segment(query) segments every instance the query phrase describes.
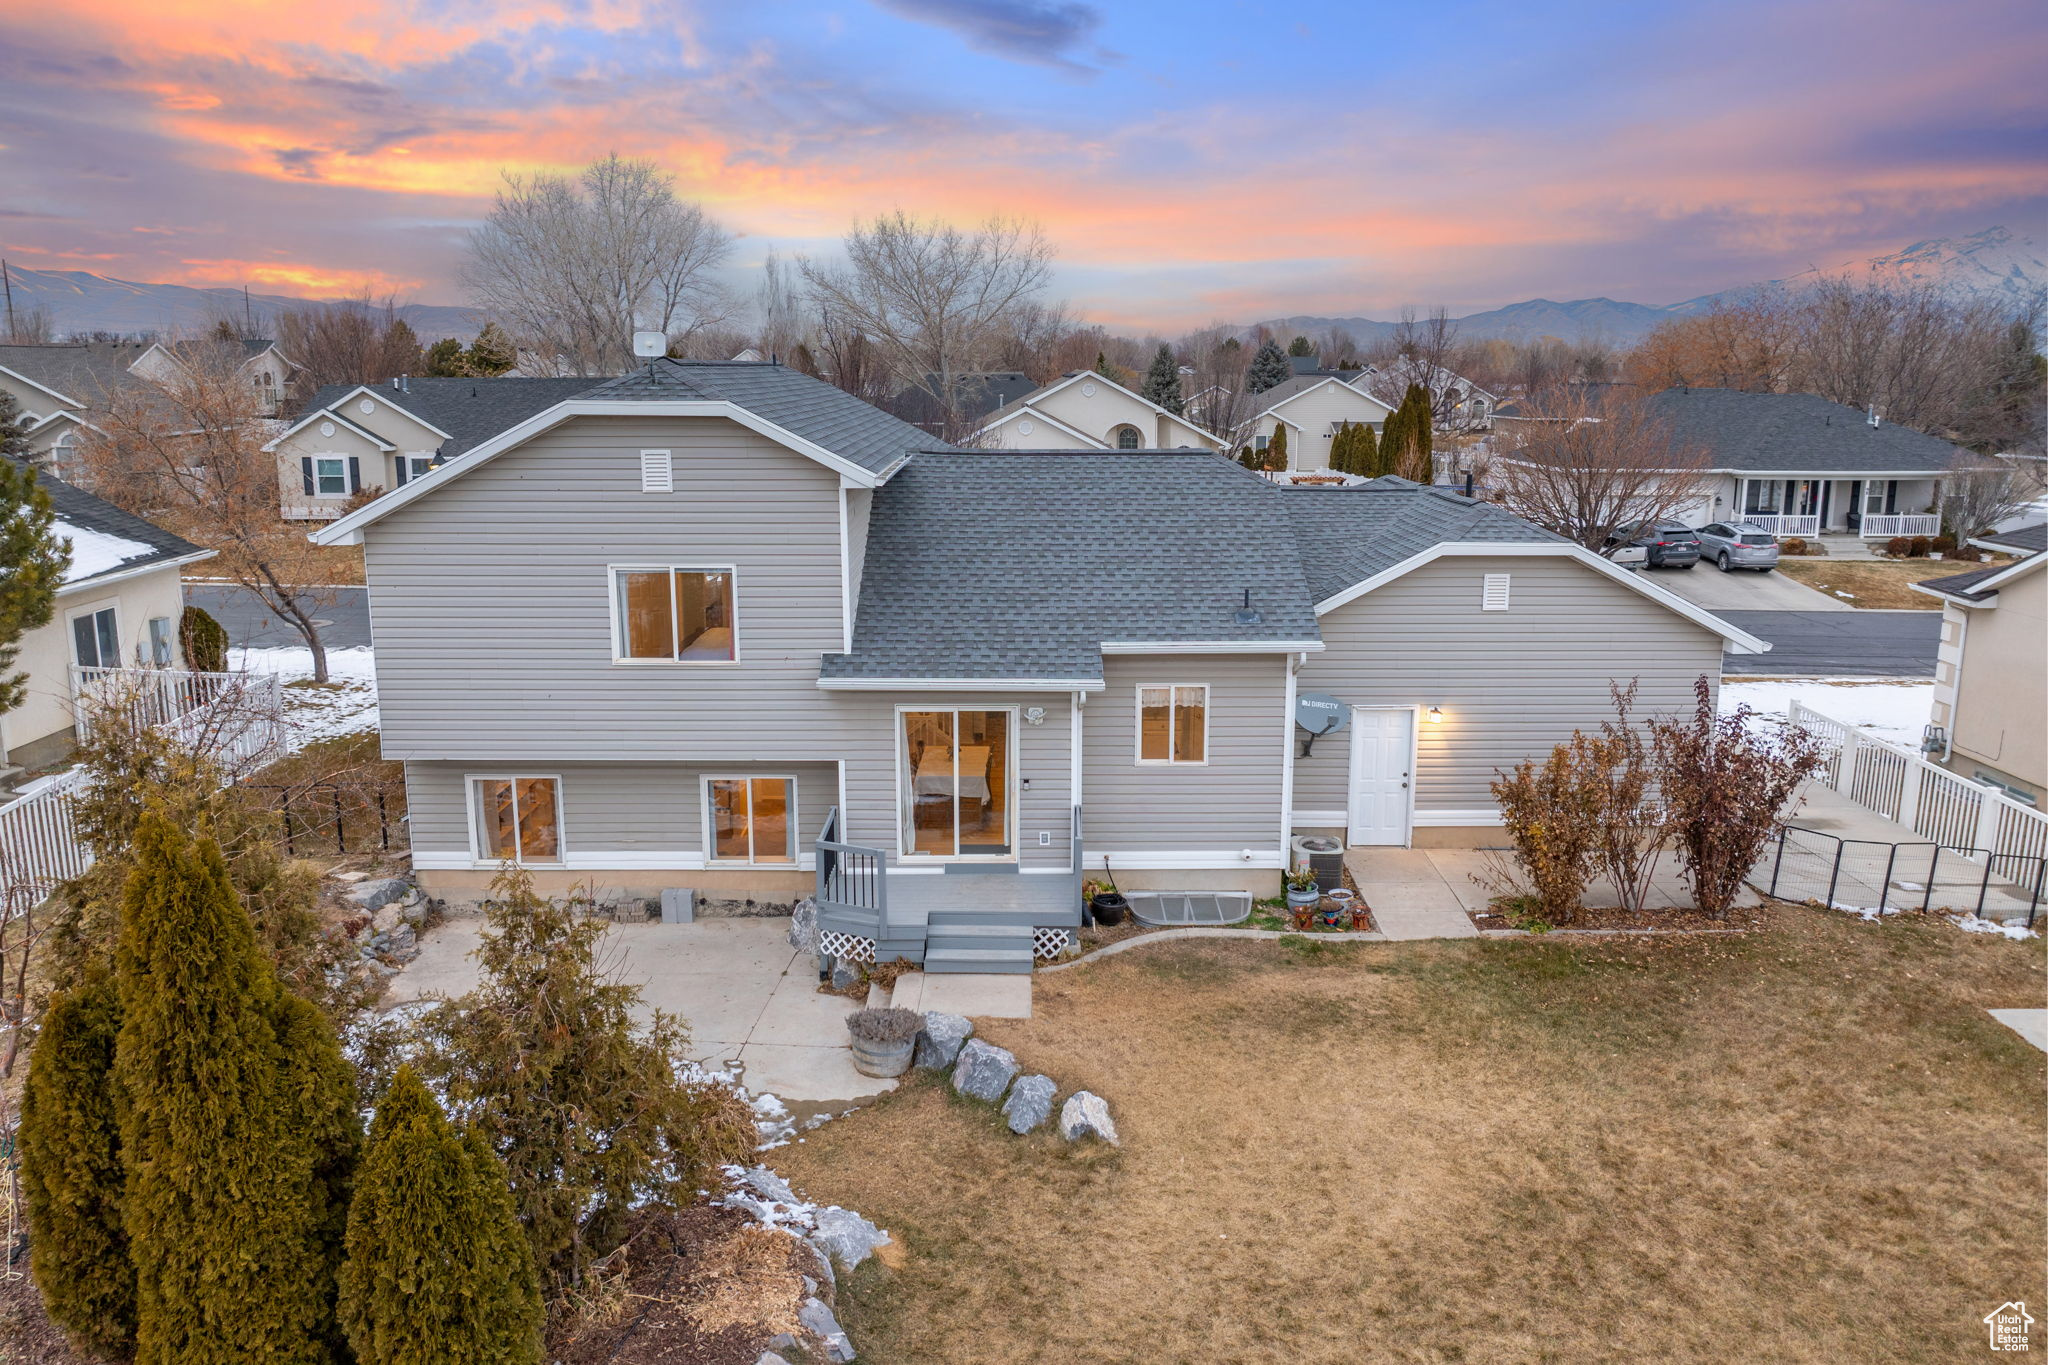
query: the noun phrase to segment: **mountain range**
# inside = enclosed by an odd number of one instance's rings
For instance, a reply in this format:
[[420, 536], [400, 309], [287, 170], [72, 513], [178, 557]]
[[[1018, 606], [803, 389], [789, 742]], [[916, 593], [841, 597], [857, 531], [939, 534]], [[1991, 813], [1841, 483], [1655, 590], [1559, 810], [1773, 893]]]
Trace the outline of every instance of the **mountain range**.
[[[1565, 301], [1534, 299], [1457, 318], [1461, 338], [1525, 341], [1549, 335], [1573, 342], [1597, 340], [1619, 345], [1633, 344], [1669, 318], [1699, 313], [1762, 288], [1795, 287], [1825, 276], [1904, 284], [1930, 284], [2010, 299], [2015, 305], [2048, 288], [2048, 245], [2000, 226], [1962, 237], [1923, 240], [1892, 254], [1811, 270], [1762, 285], [1745, 285], [1672, 304], [1649, 305], [1599, 298]], [[1265, 322], [1273, 331], [1303, 333], [1342, 327], [1363, 343], [1391, 334], [1398, 324], [1369, 318], [1298, 315]]]
[[[101, 330], [122, 333], [202, 330], [223, 317], [241, 319], [245, 312], [267, 325], [282, 311], [308, 306], [309, 299], [226, 288], [131, 282], [84, 271], [9, 268], [10, 284], [16, 310], [46, 309], [60, 335]], [[1911, 283], [1931, 283], [2009, 298], [2015, 303], [2048, 287], [2048, 246], [2001, 226], [1963, 237], [1923, 240], [1889, 255], [1809, 271], [1769, 284], [1793, 287], [1822, 275]], [[1524, 340], [1551, 335], [1569, 341], [1601, 340], [1616, 345], [1631, 345], [1668, 318], [1706, 311], [1716, 302], [1754, 291], [1758, 285], [1745, 285], [1677, 303], [1651, 305], [1600, 298], [1559, 301], [1532, 299], [1458, 318], [1462, 338]], [[396, 310], [426, 342], [448, 335], [470, 341], [482, 321], [470, 309], [413, 302]], [[1274, 331], [1307, 333], [1341, 327], [1363, 342], [1390, 334], [1398, 324], [1359, 316], [1294, 315], [1265, 321]]]

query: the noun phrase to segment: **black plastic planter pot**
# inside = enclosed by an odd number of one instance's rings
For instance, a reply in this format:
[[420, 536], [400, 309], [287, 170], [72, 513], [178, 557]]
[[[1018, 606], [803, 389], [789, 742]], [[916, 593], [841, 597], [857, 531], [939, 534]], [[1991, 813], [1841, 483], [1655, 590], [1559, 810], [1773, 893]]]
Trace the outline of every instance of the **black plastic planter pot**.
[[1128, 900], [1119, 893], [1098, 893], [1091, 899], [1091, 910], [1096, 923], [1105, 927], [1118, 925], [1123, 921], [1128, 909]]

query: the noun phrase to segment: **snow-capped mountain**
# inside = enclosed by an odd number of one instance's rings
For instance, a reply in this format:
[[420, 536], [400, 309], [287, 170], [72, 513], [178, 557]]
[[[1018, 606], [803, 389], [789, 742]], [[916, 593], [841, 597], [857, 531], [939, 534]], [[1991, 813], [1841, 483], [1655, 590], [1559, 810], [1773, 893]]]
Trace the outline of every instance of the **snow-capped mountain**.
[[1913, 284], [1930, 283], [1976, 292], [2004, 292], [2018, 298], [2048, 286], [2048, 246], [2031, 235], [2019, 235], [2000, 225], [1962, 238], [1936, 238], [1915, 243], [1898, 252], [1838, 268], [1838, 273]]

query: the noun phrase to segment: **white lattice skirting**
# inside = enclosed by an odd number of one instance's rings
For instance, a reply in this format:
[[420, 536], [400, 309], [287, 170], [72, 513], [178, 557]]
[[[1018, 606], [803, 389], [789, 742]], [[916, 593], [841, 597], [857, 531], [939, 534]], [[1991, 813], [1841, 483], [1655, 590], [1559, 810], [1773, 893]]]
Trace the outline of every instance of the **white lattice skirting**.
[[872, 964], [876, 959], [876, 945], [874, 940], [837, 931], [819, 930], [819, 949], [824, 955], [846, 961]]
[[1035, 960], [1047, 961], [1056, 959], [1066, 951], [1070, 943], [1070, 931], [1064, 928], [1052, 927], [1036, 927], [1033, 935]]

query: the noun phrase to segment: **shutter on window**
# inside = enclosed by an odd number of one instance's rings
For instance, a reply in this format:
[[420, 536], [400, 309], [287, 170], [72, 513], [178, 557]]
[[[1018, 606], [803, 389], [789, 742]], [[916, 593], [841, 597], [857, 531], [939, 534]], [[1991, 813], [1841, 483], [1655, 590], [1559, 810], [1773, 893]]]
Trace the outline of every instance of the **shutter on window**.
[[403, 487], [408, 480], [410, 462], [408, 457], [401, 455], [394, 458], [394, 471], [395, 479], [394, 486]]
[[350, 457], [348, 461], [348, 490], [352, 494], [360, 490], [361, 486], [359, 458]]
[[670, 450], [644, 450], [640, 452], [642, 492], [647, 493], [668, 493], [674, 491], [672, 457]]
[[1509, 610], [1510, 594], [1510, 574], [1485, 574], [1483, 578], [1482, 611], [1505, 611]]
[[301, 461], [304, 494], [313, 495], [315, 490], [314, 460], [310, 457], [304, 457]]

